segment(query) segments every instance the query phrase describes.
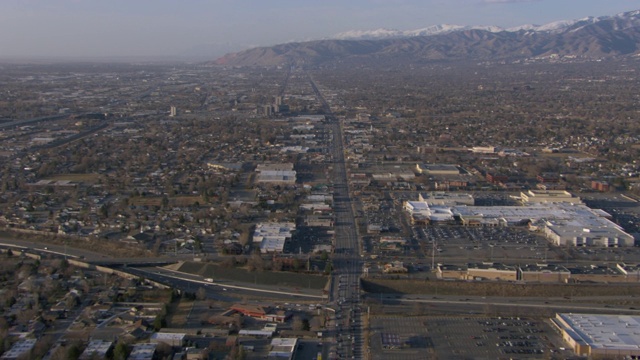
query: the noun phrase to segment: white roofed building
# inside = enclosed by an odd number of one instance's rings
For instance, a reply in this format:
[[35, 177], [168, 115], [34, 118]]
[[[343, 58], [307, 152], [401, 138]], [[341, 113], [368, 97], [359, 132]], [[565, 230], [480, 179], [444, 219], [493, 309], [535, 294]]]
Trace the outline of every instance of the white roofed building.
[[640, 316], [622, 315], [587, 314], [558, 313], [552, 321], [562, 335], [564, 341], [572, 348], [576, 355], [592, 358], [637, 358], [640, 354]]
[[274, 338], [271, 342], [271, 347], [268, 355], [268, 359], [285, 359], [289, 360], [293, 358], [294, 353], [298, 346], [298, 338]]
[[79, 358], [81, 360], [87, 360], [96, 358], [101, 359], [105, 359], [107, 354], [112, 348], [113, 342], [109, 341], [95, 340], [91, 340]]
[[[620, 226], [610, 220], [611, 215], [602, 210], [592, 209], [580, 203], [564, 202], [538, 202], [523, 206], [448, 206], [443, 204], [457, 201], [444, 199], [438, 201], [444, 205], [435, 205], [427, 201], [404, 201], [404, 210], [408, 212], [412, 223], [428, 225], [432, 224], [459, 223], [465, 226], [485, 226], [496, 227], [525, 226], [532, 231], [538, 231], [545, 235], [549, 241], [558, 246], [580, 246], [623, 247], [634, 246], [635, 238]], [[427, 200], [421, 194], [420, 199]]]
[[474, 197], [470, 194], [466, 193], [436, 191], [438, 192], [432, 192], [424, 193], [419, 194], [419, 201], [425, 201], [429, 206], [438, 205], [450, 206], [459, 205], [466, 205], [473, 206], [475, 203]]
[[253, 234], [253, 243], [260, 243], [260, 249], [261, 253], [279, 253], [283, 252], [286, 241], [291, 239], [293, 231], [296, 229], [295, 223], [288, 222], [286, 223], [259, 223], [257, 224]]
[[153, 334], [150, 338], [150, 343], [154, 343], [156, 344], [161, 343], [165, 343], [171, 346], [182, 346], [186, 335], [185, 333], [176, 333], [158, 332]]
[[13, 344], [13, 346], [7, 351], [3, 353], [0, 359], [7, 360], [11, 360], [21, 358], [26, 358], [31, 351], [34, 347], [37, 341], [36, 339], [23, 339]]
[[521, 192], [521, 201], [524, 205], [540, 203], [554, 203], [561, 202], [575, 204], [582, 204], [580, 197], [575, 196], [569, 192], [565, 190], [529, 190], [526, 192]]
[[461, 174], [460, 168], [458, 166], [450, 164], [416, 164], [416, 170], [419, 174], [436, 175], [457, 175]]

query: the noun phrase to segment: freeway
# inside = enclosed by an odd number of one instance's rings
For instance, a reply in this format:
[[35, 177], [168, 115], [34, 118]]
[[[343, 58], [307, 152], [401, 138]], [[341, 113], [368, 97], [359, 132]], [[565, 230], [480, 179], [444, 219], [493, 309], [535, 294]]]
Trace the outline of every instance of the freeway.
[[31, 119], [21, 120], [0, 124], [0, 129], [22, 126], [36, 123], [40, 122], [60, 120], [66, 118], [70, 115], [68, 114], [61, 115], [57, 115], [45, 116]]
[[99, 253], [58, 244], [41, 243], [33, 241], [10, 239], [0, 239], [0, 248], [11, 249], [15, 252], [25, 252], [43, 257], [47, 256], [77, 260], [95, 266], [100, 266], [111, 268], [154, 281], [185, 292], [195, 293], [198, 289], [204, 287], [208, 298], [230, 302], [237, 302], [244, 296], [256, 296], [268, 298], [288, 300], [294, 298], [302, 300], [321, 301], [327, 298], [321, 292], [302, 288], [296, 288], [276, 287], [268, 285], [227, 282], [209, 282], [204, 280], [202, 276], [189, 274], [166, 269], [161, 266], [177, 262], [181, 259], [176, 257], [148, 258], [111, 258]]
[[361, 319], [360, 296], [360, 278], [362, 266], [360, 258], [360, 244], [350, 191], [348, 184], [348, 176], [345, 163], [343, 134], [342, 125], [338, 118], [333, 115], [330, 107], [313, 79], [309, 76], [310, 84], [322, 106], [333, 135], [333, 145], [331, 152], [333, 159], [333, 176], [335, 227], [335, 241], [334, 252], [332, 256], [333, 268], [330, 293], [330, 302], [336, 306], [335, 320], [336, 326], [335, 338], [337, 342], [336, 347], [336, 353], [339, 358], [353, 358], [360, 359], [364, 358], [364, 343]]

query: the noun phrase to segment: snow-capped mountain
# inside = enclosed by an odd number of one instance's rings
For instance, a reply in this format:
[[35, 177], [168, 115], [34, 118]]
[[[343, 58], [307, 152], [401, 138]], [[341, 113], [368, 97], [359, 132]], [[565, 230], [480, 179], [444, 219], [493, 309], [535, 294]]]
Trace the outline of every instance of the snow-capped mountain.
[[266, 47], [261, 47], [227, 55], [216, 60], [215, 64], [232, 65], [265, 66], [288, 64], [318, 65], [323, 64], [393, 64], [431, 61], [462, 60], [483, 61], [534, 59], [599, 59], [626, 57], [640, 58], [640, 11], [631, 11], [613, 16], [586, 18], [568, 21], [558, 21], [543, 25], [525, 25], [508, 29], [490, 26], [472, 27], [445, 24], [407, 31], [380, 29], [373, 31], [355, 31], [344, 33], [331, 39], [289, 43]]
[[[435, 25], [424, 28], [412, 30], [404, 30], [386, 29], [382, 28], [374, 30], [356, 30], [338, 33], [330, 39], [345, 40], [369, 40], [399, 38], [404, 38], [418, 36], [428, 36], [468, 30], [482, 30], [495, 33], [505, 31], [509, 32], [530, 31], [536, 32], [559, 33], [564, 31], [577, 24], [587, 25], [610, 17], [589, 17], [578, 20], [561, 20], [542, 25], [527, 24], [519, 26], [507, 28], [503, 28], [498, 26], [466, 26], [447, 24]], [[617, 17], [629, 16], [630, 13], [624, 13], [614, 16]]]
[[442, 24], [440, 25], [435, 25], [419, 29], [402, 31], [400, 30], [382, 28], [374, 30], [358, 30], [343, 32], [331, 37], [331, 39], [344, 40], [366, 40], [383, 39], [398, 38], [418, 36], [426, 36], [445, 33], [467, 29], [467, 27], [456, 25]]

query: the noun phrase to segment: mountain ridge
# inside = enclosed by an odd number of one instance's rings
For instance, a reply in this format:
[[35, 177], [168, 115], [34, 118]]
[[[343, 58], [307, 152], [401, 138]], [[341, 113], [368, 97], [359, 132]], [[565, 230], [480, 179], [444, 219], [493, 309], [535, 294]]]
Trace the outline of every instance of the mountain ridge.
[[[270, 66], [290, 64], [319, 65], [347, 60], [354, 61], [380, 60], [398, 58], [411, 62], [435, 60], [502, 60], [513, 59], [567, 57], [594, 59], [638, 55], [640, 39], [640, 9], [611, 16], [599, 17], [589, 17], [577, 20], [556, 22], [544, 25], [525, 25], [508, 30], [495, 27], [463, 27], [456, 25], [438, 25], [402, 33], [398, 38], [396, 30], [377, 30], [377, 34], [384, 38], [332, 39], [288, 43], [267, 47], [260, 47], [226, 55], [212, 62], [219, 65], [250, 66]], [[372, 36], [361, 33], [360, 37]]]

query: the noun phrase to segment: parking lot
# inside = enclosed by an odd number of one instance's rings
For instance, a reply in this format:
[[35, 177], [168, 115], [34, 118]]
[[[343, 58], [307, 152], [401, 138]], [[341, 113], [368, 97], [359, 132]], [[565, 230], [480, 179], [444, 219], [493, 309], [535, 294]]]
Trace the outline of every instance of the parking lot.
[[[371, 329], [370, 334], [370, 349], [373, 360], [406, 360], [429, 359], [436, 359], [433, 346], [430, 339], [430, 335], [425, 324], [426, 317], [391, 317], [383, 316], [381, 317], [372, 317], [370, 325]], [[382, 339], [383, 334], [397, 334], [401, 345], [396, 348], [390, 348], [384, 349]]]
[[[474, 317], [410, 317], [403, 318], [391, 317], [374, 317], [371, 322], [371, 349], [374, 359], [483, 359], [516, 358], [520, 359], [563, 358], [570, 357], [570, 352], [559, 350], [565, 346], [559, 336], [544, 319]], [[399, 334], [400, 346], [384, 349], [382, 334]]]
[[[493, 228], [489, 227], [475, 228], [456, 225], [445, 225], [441, 226], [411, 226], [410, 241], [406, 247], [406, 252], [401, 254], [387, 254], [391, 256], [408, 256], [412, 254], [429, 259], [435, 252], [435, 260], [439, 262], [456, 261], [490, 261], [507, 263], [521, 260], [529, 262], [540, 261], [567, 261], [575, 260], [601, 262], [621, 261], [628, 262], [640, 262], [640, 247], [612, 248], [577, 248], [569, 250], [551, 246], [546, 238], [540, 234], [531, 232], [524, 228], [511, 227], [507, 228]], [[599, 193], [581, 194], [587, 206], [608, 212], [614, 221], [630, 234], [638, 233], [640, 226], [640, 204], [619, 194]], [[480, 206], [517, 205], [513, 198], [518, 193], [498, 193], [474, 193], [475, 203]], [[415, 200], [415, 194], [399, 193], [394, 195], [398, 203], [407, 200]]]
[[427, 254], [431, 254], [435, 248], [437, 258], [445, 259], [451, 257], [500, 261], [505, 261], [515, 259], [543, 260], [550, 259], [557, 255], [553, 252], [549, 252], [547, 240], [541, 236], [523, 229], [515, 228], [499, 228], [483, 227], [479, 228], [459, 226], [419, 227], [413, 230]]

